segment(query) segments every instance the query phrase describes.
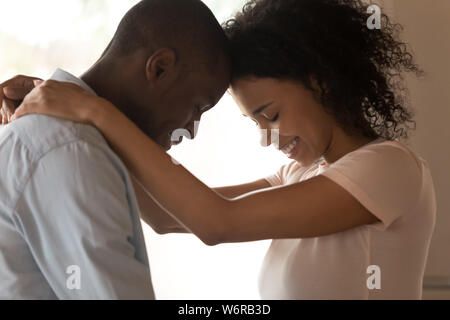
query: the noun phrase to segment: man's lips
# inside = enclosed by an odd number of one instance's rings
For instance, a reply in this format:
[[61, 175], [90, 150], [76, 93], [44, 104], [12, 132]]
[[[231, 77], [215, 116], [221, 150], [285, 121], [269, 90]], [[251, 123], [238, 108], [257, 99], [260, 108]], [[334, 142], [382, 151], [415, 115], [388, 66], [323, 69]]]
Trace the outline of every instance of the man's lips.
[[171, 144], [172, 146], [176, 146], [182, 143], [183, 141], [183, 137], [184, 136], [180, 137], [178, 141], [172, 140], [171, 139]]
[[168, 134], [169, 145], [172, 146], [176, 146], [182, 143], [184, 138], [184, 136], [182, 135], [174, 135], [174, 132]]

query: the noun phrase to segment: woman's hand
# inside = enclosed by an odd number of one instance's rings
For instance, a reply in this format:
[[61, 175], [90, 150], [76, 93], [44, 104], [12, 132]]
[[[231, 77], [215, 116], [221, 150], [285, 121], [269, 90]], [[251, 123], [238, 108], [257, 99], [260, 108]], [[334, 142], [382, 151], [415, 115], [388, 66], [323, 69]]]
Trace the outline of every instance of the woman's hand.
[[105, 105], [112, 106], [108, 101], [99, 97], [93, 95], [76, 85], [71, 83], [51, 80], [47, 80], [35, 87], [25, 98], [10, 120], [13, 121], [25, 115], [34, 113], [52, 116], [72, 121], [94, 125], [94, 119], [100, 108]]
[[2, 125], [8, 124], [17, 107], [20, 105], [27, 94], [32, 91], [36, 84], [43, 80], [38, 78], [19, 75], [13, 78], [6, 81], [0, 84], [0, 120]]

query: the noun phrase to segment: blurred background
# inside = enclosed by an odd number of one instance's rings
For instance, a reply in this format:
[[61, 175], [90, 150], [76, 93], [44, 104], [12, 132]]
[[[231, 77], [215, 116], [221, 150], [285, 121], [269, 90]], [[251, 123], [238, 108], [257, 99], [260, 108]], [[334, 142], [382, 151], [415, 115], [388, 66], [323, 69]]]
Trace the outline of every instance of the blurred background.
[[[438, 215], [436, 231], [430, 252], [425, 285], [424, 298], [437, 298], [450, 299], [450, 198], [447, 194], [450, 189], [450, 174], [447, 165], [450, 161], [450, 127], [447, 122], [450, 118], [450, 64], [447, 59], [450, 55], [450, 0], [388, 0], [378, 1], [388, 13], [405, 26], [404, 36], [411, 46], [419, 63], [428, 74], [424, 79], [408, 79], [413, 106], [417, 114], [417, 130], [408, 145], [429, 162], [435, 184], [438, 203]], [[138, 0], [13, 0], [0, 0], [0, 82], [18, 74], [24, 74], [47, 78], [59, 67], [77, 76], [85, 72], [99, 57], [111, 39], [122, 17]], [[186, 235], [159, 236], [144, 224], [145, 235], [157, 299], [258, 299], [257, 280], [260, 265], [270, 242], [266, 241], [208, 247], [192, 236]], [[204, 115], [196, 141], [186, 141], [169, 153], [199, 178], [211, 187], [248, 182], [274, 173], [290, 160], [273, 149], [260, 147], [257, 127], [249, 120], [243, 117], [227, 93], [216, 108]], [[204, 0], [221, 23], [243, 6], [244, 0]]]

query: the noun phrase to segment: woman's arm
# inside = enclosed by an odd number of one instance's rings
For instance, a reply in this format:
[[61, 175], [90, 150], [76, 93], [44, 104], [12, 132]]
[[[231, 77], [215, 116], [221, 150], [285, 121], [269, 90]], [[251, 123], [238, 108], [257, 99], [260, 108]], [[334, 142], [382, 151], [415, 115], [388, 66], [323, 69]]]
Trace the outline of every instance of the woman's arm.
[[[172, 160], [154, 141], [149, 138], [118, 110], [107, 102], [102, 108], [96, 108], [91, 111], [89, 118], [94, 119], [94, 123], [105, 135], [108, 141], [113, 142], [113, 147], [124, 160], [130, 169], [168, 212], [188, 230], [196, 235], [208, 245], [215, 245], [219, 243], [253, 241], [274, 238], [300, 238], [322, 236], [346, 230], [358, 226], [380, 221], [345, 190], [327, 178], [319, 176], [297, 184], [253, 193], [231, 200], [219, 195], [188, 172], [183, 166], [175, 164]], [[116, 130], [118, 123], [122, 129], [120, 132]], [[152, 158], [151, 165], [146, 159]], [[172, 184], [176, 180], [176, 187]]]
[[[185, 233], [189, 232], [183, 226], [170, 216], [168, 212], [154, 200], [150, 194], [134, 176], [132, 180], [143, 220], [159, 234], [178, 233]], [[0, 123], [7, 124], [10, 118], [14, 113], [20, 103], [31, 90], [35, 88], [35, 80], [44, 81], [40, 78], [19, 75], [0, 84]], [[231, 199], [253, 191], [270, 187], [270, 185], [266, 180], [262, 179], [257, 181], [245, 184], [218, 188], [213, 189], [218, 193], [227, 198]]]
[[217, 193], [228, 199], [233, 199], [243, 195], [248, 194], [254, 191], [271, 188], [270, 184], [266, 179], [261, 179], [250, 183], [232, 186], [223, 187], [212, 189]]
[[155, 201], [147, 190], [138, 182], [136, 178], [132, 178], [135, 191], [136, 197], [138, 201], [142, 220], [146, 223], [157, 233], [161, 235], [171, 233], [189, 233], [181, 224], [171, 217], [169, 213]]
[[[171, 216], [169, 212], [160, 205], [157, 202], [135, 177], [132, 177], [135, 191], [141, 212], [141, 218], [157, 233], [162, 235], [172, 233], [188, 233], [190, 232]], [[266, 180], [262, 179], [250, 183], [239, 185], [216, 188], [213, 190], [226, 198], [231, 199], [258, 190], [271, 187], [271, 186]]]
[[[179, 223], [161, 206], [154, 200], [150, 194], [134, 176], [132, 180], [138, 202], [140, 207], [142, 218], [153, 230], [159, 234], [178, 233], [188, 233], [188, 231]], [[0, 84], [0, 109], [1, 120], [3, 124], [7, 124], [10, 118], [14, 113], [19, 104], [32, 89], [34, 89], [36, 80], [44, 81], [40, 78], [19, 75]], [[227, 198], [231, 199], [253, 191], [270, 187], [270, 185], [266, 180], [262, 179], [250, 183], [232, 186], [223, 187], [213, 189], [219, 194]]]
[[231, 200], [220, 195], [197, 179], [182, 166], [174, 163], [169, 155], [108, 101], [91, 95], [74, 84], [46, 81], [30, 93], [16, 112], [13, 119], [29, 113], [39, 113], [94, 125], [101, 130], [111, 146], [122, 159], [129, 169], [168, 212], [177, 221], [190, 232], [198, 236], [205, 244], [212, 245], [228, 242], [239, 242], [272, 239], [302, 238], [323, 236], [380, 221], [347, 191], [324, 176], [318, 176], [299, 183], [254, 192]]

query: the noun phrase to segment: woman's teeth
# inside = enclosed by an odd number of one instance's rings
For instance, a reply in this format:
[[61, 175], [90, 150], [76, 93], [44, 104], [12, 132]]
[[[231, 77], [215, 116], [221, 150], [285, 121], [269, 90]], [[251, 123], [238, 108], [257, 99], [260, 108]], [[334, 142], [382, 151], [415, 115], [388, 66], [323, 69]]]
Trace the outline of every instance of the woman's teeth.
[[286, 154], [291, 154], [292, 150], [293, 151], [297, 144], [299, 139], [297, 138], [295, 138], [289, 145], [282, 149], [282, 151]]

